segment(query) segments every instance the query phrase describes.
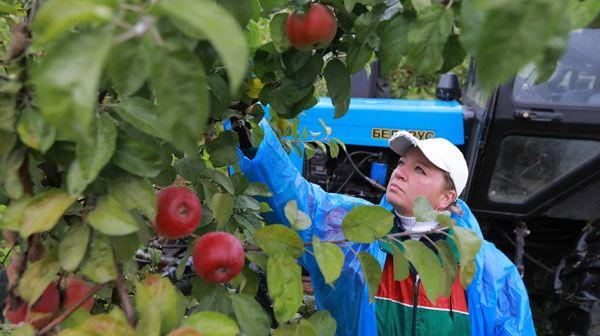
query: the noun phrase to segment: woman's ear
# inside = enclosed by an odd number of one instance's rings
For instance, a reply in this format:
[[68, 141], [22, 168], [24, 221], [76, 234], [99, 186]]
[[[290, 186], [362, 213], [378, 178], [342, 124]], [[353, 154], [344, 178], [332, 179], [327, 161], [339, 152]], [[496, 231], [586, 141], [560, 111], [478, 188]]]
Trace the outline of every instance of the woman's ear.
[[447, 190], [443, 192], [442, 193], [439, 198], [437, 209], [446, 209], [453, 203], [457, 196], [455, 190]]

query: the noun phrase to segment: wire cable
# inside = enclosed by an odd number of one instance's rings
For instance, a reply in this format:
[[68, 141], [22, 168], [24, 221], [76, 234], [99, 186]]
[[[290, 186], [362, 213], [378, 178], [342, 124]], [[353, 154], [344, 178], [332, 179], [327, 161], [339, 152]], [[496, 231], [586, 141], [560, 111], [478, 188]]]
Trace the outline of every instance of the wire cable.
[[[355, 171], [352, 171], [346, 179], [338, 189], [335, 193], [340, 193], [341, 191], [355, 174]], [[368, 155], [359, 162], [357, 166], [360, 167], [365, 161], [374, 156], [378, 156], [377, 155], [372, 153]]]
[[[374, 180], [363, 174], [354, 162], [351, 157], [347, 150], [343, 148], [345, 153], [348, 157], [349, 161], [356, 172], [362, 177], [370, 184], [381, 191], [385, 192], [386, 188], [378, 183]], [[370, 153], [374, 155], [378, 155], [379, 154]]]

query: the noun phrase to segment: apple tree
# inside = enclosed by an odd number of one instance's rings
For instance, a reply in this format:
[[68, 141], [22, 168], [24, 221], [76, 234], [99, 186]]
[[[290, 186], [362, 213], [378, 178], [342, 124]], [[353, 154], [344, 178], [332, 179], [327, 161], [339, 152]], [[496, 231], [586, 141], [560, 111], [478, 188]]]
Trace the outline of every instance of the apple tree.
[[[414, 207], [418, 217], [438, 221], [459, 250], [457, 261], [447, 245], [437, 247], [442, 260], [418, 242], [402, 242], [390, 232], [393, 216], [379, 207], [356, 207], [343, 221], [345, 240], [303, 242], [297, 233], [310, 226], [312, 220], [291, 201], [284, 209], [288, 223], [266, 223], [261, 214], [272, 210], [262, 199], [273, 194], [265, 185], [247, 180], [237, 165], [239, 137], [230, 125], [251, 125], [257, 145], [262, 135], [257, 124], [263, 118], [265, 105], [270, 107], [270, 122], [287, 150], [303, 149], [309, 154], [318, 148], [337, 156], [344, 147], [324, 124], [326, 138], [308, 141], [298, 130], [298, 114], [316, 104], [315, 83], [324, 78], [338, 118], [347, 112], [350, 100], [350, 76], [379, 57], [384, 76], [403, 66], [417, 73], [440, 73], [462, 63], [467, 54], [475, 57], [481, 79], [490, 89], [508, 79], [530, 61], [550, 73], [571, 30], [598, 23], [598, 1], [538, 0], [326, 0], [314, 2], [301, 0], [0, 0], [0, 227], [3, 231], [2, 252], [7, 274], [4, 316], [21, 335], [57, 333], [67, 335], [237, 335], [335, 334], [335, 322], [326, 311], [301, 319], [296, 314], [302, 302], [301, 268], [295, 260], [305, 253], [314, 255], [327, 282], [334, 287], [349, 243], [398, 242], [403, 249], [395, 248], [397, 278], [407, 277], [409, 260], [423, 276], [427, 294], [434, 302], [457, 277], [456, 262], [462, 263], [461, 282], [466, 287], [474, 274], [473, 259], [481, 242], [471, 231], [455, 227], [447, 214], [437, 212], [420, 199]], [[382, 271], [369, 254], [359, 255], [372, 294], [376, 290]], [[262, 305], [255, 299], [265, 277], [272, 305]]]

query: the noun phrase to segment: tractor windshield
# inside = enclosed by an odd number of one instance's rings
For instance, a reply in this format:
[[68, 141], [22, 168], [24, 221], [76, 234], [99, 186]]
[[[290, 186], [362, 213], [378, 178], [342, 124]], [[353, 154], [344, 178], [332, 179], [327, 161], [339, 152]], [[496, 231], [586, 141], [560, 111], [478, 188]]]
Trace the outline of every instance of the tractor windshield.
[[551, 77], [545, 82], [535, 85], [537, 73], [534, 65], [528, 66], [521, 70], [515, 80], [513, 90], [514, 100], [521, 103], [532, 103], [546, 105], [585, 106], [598, 107], [600, 102], [600, 29], [581, 29], [571, 33], [567, 48]]

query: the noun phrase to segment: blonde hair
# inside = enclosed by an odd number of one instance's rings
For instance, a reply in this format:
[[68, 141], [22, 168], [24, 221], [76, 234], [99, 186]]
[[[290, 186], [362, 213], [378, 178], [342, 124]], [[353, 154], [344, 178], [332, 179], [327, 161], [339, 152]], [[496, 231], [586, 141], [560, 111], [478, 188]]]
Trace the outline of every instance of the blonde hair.
[[[445, 189], [446, 190], [451, 190], [456, 192], [456, 189], [453, 181], [449, 173], [444, 171]], [[448, 209], [451, 213], [455, 213], [459, 216], [463, 216], [463, 211], [461, 207], [457, 204], [456, 199], [448, 206], [447, 211]], [[458, 198], [459, 194], [455, 197]]]

